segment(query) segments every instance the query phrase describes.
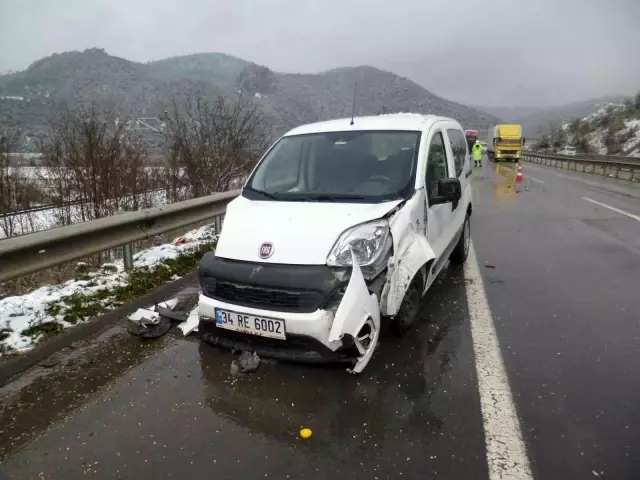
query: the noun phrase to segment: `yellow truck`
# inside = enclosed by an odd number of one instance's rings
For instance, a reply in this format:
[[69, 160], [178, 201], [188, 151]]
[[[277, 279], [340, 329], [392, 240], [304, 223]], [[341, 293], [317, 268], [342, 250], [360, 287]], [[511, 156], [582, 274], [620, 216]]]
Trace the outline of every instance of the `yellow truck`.
[[492, 127], [489, 130], [487, 142], [487, 153], [490, 160], [498, 161], [500, 160], [519, 161], [520, 159], [525, 140], [522, 136], [522, 126], [514, 124], [500, 124]]

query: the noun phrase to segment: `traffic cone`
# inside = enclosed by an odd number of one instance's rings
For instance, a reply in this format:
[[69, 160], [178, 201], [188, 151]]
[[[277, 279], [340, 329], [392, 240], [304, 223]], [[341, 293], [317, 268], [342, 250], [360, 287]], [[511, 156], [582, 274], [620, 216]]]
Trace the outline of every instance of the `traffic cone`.
[[520, 189], [520, 184], [522, 184], [523, 178], [522, 166], [518, 163], [517, 168], [516, 177], [515, 182], [516, 180], [516, 193], [519, 193]]

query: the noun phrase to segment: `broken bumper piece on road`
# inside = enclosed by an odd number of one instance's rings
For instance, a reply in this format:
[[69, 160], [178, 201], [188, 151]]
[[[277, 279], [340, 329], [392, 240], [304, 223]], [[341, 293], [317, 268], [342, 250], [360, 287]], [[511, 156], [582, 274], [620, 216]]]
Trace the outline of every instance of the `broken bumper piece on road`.
[[253, 350], [261, 356], [297, 362], [326, 363], [344, 362], [352, 365], [351, 372], [360, 373], [371, 360], [379, 339], [380, 331], [380, 313], [377, 295], [370, 293], [360, 269], [354, 261], [355, 266], [337, 309], [318, 309], [312, 312], [288, 312], [246, 307], [219, 300], [204, 294], [200, 294], [199, 307], [200, 324], [198, 328], [203, 340], [214, 345], [234, 350]]
[[[157, 338], [165, 334], [170, 330], [172, 322], [177, 322], [179, 328], [185, 336], [198, 329], [198, 307], [192, 308], [197, 303], [198, 293], [193, 289], [185, 289], [175, 298], [155, 305], [154, 309], [140, 308], [132, 314], [127, 317], [127, 328], [130, 334], [147, 339]], [[185, 308], [192, 309], [184, 312]]]

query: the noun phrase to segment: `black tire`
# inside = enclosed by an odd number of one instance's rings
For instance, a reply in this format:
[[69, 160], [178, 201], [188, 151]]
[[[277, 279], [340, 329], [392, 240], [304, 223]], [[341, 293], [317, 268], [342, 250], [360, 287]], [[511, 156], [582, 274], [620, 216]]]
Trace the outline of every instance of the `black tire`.
[[469, 252], [471, 234], [470, 229], [470, 216], [467, 214], [458, 242], [450, 257], [450, 260], [453, 264], [460, 265], [464, 264], [468, 256]]
[[419, 312], [421, 303], [421, 296], [422, 292], [421, 287], [421, 282], [419, 278], [420, 272], [418, 273], [405, 293], [402, 303], [398, 312], [391, 322], [391, 327], [392, 331], [396, 336], [401, 337], [408, 331], [415, 322]]

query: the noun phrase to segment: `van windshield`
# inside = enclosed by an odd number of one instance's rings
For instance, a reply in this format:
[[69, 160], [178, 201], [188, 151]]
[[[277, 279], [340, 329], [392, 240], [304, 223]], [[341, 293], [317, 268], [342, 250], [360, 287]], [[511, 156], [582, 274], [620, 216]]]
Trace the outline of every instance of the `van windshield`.
[[410, 196], [414, 188], [417, 155], [420, 139], [420, 132], [410, 131], [354, 131], [348, 132], [332, 132], [283, 137], [271, 149], [256, 168], [243, 192], [243, 196], [257, 200], [265, 199], [283, 201], [352, 202], [377, 203]]

